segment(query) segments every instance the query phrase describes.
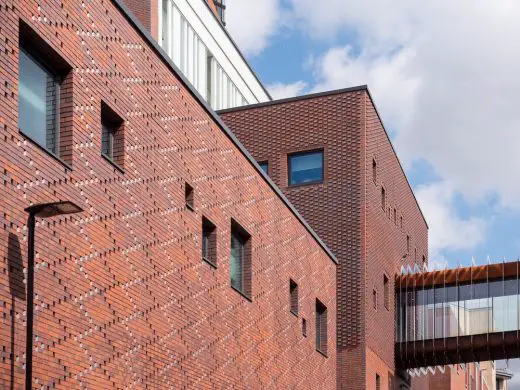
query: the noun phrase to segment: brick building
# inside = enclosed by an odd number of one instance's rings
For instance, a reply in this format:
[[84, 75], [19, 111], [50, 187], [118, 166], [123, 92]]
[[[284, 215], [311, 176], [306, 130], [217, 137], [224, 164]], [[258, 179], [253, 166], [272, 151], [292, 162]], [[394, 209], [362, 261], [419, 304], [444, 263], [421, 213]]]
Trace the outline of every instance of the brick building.
[[[387, 389], [408, 382], [406, 375], [395, 371], [394, 352], [394, 278], [402, 265], [427, 263], [428, 253], [427, 239], [428, 227], [405, 176], [367, 88], [363, 86], [353, 88], [263, 103], [218, 112], [226, 123], [336, 255], [339, 262], [337, 278], [337, 317], [338, 389]], [[426, 378], [419, 378], [410, 383], [414, 388], [423, 389], [428, 387]]]
[[23, 388], [26, 358], [25, 353], [27, 231], [25, 207], [42, 202], [70, 199], [85, 210], [80, 214], [37, 220], [33, 368], [32, 386], [36, 388], [219, 388], [335, 388], [336, 343], [335, 258], [189, 83], [146, 31], [127, 12], [118, 0], [59, 1], [55, 0], [4, 1], [0, 5], [0, 63], [1, 90], [0, 123], [1, 211], [0, 280], [0, 388]]

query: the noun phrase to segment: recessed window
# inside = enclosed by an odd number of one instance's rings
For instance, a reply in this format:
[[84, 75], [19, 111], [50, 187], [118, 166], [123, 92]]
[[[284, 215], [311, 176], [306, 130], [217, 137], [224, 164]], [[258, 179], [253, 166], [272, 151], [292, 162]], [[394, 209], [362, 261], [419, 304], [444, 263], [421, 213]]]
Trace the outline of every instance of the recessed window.
[[263, 161], [258, 163], [261, 169], [267, 174], [269, 173], [268, 170], [268, 161]]
[[381, 390], [381, 378], [379, 374], [376, 374], [376, 390]]
[[231, 227], [231, 261], [230, 268], [231, 286], [248, 298], [251, 299], [252, 288], [251, 275], [251, 235], [235, 221], [233, 219]]
[[316, 298], [316, 349], [320, 352], [325, 355], [327, 354], [327, 337], [328, 339], [327, 330], [327, 309], [325, 305]]
[[307, 323], [306, 319], [303, 318], [302, 321], [302, 335], [305, 337], [307, 337]]
[[383, 210], [386, 210], [386, 192], [384, 188], [385, 187], [381, 187], [381, 205]]
[[216, 267], [217, 257], [217, 247], [216, 226], [210, 221], [204, 217], [202, 219], [202, 258], [207, 262]]
[[377, 290], [375, 289], [373, 289], [372, 297], [373, 299], [373, 307], [376, 311], [377, 309]]
[[298, 314], [298, 286], [296, 282], [295, 282], [291, 279], [289, 284], [290, 300], [290, 312], [297, 316]]
[[426, 258], [424, 254], [422, 257], [422, 264], [423, 266], [426, 265]]
[[396, 225], [397, 225], [397, 210], [398, 209], [394, 208], [393, 213], [393, 220]]
[[372, 161], [372, 176], [374, 184], [377, 184], [377, 163], [375, 159], [375, 157]]
[[194, 190], [192, 186], [187, 183], [185, 183], [185, 204], [188, 209], [193, 211], [194, 209]]
[[407, 235], [406, 240], [406, 248], [408, 254], [410, 251], [410, 237], [411, 236]]
[[403, 226], [403, 218], [401, 215], [400, 220], [400, 227], [402, 230]]
[[60, 157], [70, 163], [72, 159], [72, 121], [63, 120], [68, 115], [72, 115], [72, 74], [70, 65], [63, 60], [30, 26], [20, 20], [19, 29], [20, 34], [18, 96], [18, 126], [21, 132], [31, 140], [41, 146], [54, 155]]
[[390, 301], [390, 292], [389, 279], [386, 274], [383, 276], [384, 292], [384, 305], [386, 309], [389, 309]]
[[120, 167], [123, 167], [124, 163], [124, 149], [123, 145], [124, 139], [123, 135], [124, 129], [124, 120], [103, 101], [101, 104], [101, 131], [102, 129], [101, 138], [102, 142], [101, 146], [102, 155]]
[[324, 172], [324, 157], [323, 150], [318, 151], [305, 152], [290, 154], [288, 157], [289, 185], [310, 184], [323, 182]]

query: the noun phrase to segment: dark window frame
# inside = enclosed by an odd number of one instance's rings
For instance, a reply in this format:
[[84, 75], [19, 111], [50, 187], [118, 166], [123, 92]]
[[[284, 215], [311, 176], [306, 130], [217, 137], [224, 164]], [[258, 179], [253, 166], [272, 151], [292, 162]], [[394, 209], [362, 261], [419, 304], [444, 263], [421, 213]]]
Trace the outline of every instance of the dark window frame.
[[384, 302], [384, 306], [389, 312], [390, 308], [390, 281], [388, 276], [385, 272], [383, 275], [383, 282]]
[[373, 302], [373, 307], [376, 312], [378, 309], [378, 293], [376, 288], [373, 288], [372, 298]]
[[[101, 155], [113, 165], [121, 171], [124, 172], [124, 126], [125, 120], [103, 100], [101, 102], [101, 114], [100, 118], [101, 130]], [[106, 143], [108, 144], [108, 148], [106, 148]], [[108, 141], [104, 138], [108, 137]]]
[[[268, 160], [261, 160], [263, 161], [259, 161], [258, 164], [265, 174], [266, 173], [268, 176], [269, 172], [269, 164]], [[264, 165], [265, 167], [267, 169], [264, 169]]]
[[290, 279], [289, 284], [289, 288], [290, 308], [290, 312], [297, 317], [298, 317], [299, 307], [298, 284], [292, 279]]
[[185, 182], [184, 189], [184, 195], [185, 205], [188, 210], [193, 211], [195, 210], [195, 191], [193, 186], [192, 186], [187, 182]]
[[[289, 187], [294, 187], [310, 185], [323, 184], [325, 181], [325, 151], [322, 147], [317, 149], [313, 149], [304, 151], [300, 151], [287, 154], [287, 178]], [[296, 157], [314, 154], [318, 154], [316, 153], [321, 153], [321, 179], [307, 182], [303, 183], [292, 183], [292, 167], [291, 158]]]
[[317, 298], [315, 303], [316, 321], [316, 329], [315, 327], [316, 335], [316, 350], [327, 358], [328, 340], [328, 311], [326, 306]]
[[308, 333], [307, 332], [307, 322], [305, 318], [302, 318], [302, 333], [303, 337], [307, 337]]
[[[230, 284], [233, 289], [250, 301], [252, 301], [252, 236], [236, 221], [232, 218], [231, 223], [231, 243], [230, 247], [231, 251], [230, 258]], [[233, 283], [232, 266], [233, 256], [232, 254], [234, 241], [240, 245], [240, 260], [239, 258], [240, 266], [240, 284]]]
[[381, 188], [381, 206], [384, 211], [386, 211], [386, 191], [383, 185]]
[[216, 8], [219, 19], [224, 26], [226, 25], [225, 18], [225, 11], [226, 9], [225, 0], [213, 0], [213, 2]]
[[217, 269], [217, 229], [216, 225], [212, 223], [209, 219], [204, 216], [202, 218], [202, 233], [201, 237], [202, 239], [201, 246], [202, 254], [202, 259], [213, 267]]
[[376, 184], [377, 184], [377, 162], [375, 158], [373, 158], [372, 161], [372, 175], [373, 183]]

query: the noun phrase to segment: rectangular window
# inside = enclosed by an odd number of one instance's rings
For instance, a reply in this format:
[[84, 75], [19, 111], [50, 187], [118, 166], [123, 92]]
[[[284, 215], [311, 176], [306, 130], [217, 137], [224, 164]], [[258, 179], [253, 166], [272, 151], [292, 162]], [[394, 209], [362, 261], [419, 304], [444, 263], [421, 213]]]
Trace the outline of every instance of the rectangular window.
[[289, 185], [308, 184], [323, 182], [324, 172], [324, 154], [323, 149], [319, 151], [304, 152], [291, 154], [288, 157]]
[[290, 297], [290, 310], [294, 315], [298, 316], [298, 287], [297, 283], [290, 279], [289, 287]]
[[397, 226], [397, 212], [396, 208], [394, 208], [393, 215], [394, 222]]
[[187, 183], [185, 183], [185, 204], [188, 209], [192, 211], [194, 210], [194, 190], [192, 186]]
[[377, 184], [377, 163], [375, 159], [375, 157], [372, 161], [372, 176], [374, 184]]
[[390, 300], [390, 292], [389, 279], [386, 274], [383, 279], [384, 287], [384, 304], [386, 309], [389, 310]]
[[400, 227], [402, 230], [403, 226], [403, 218], [401, 215], [400, 220]]
[[306, 319], [303, 318], [302, 321], [302, 335], [305, 337], [307, 337], [307, 323]]
[[386, 192], [384, 188], [385, 187], [381, 187], [381, 205], [383, 210], [386, 210]]
[[63, 120], [63, 116], [72, 115], [72, 81], [73, 73], [69, 64], [56, 53], [52, 47], [24, 22], [20, 21], [19, 28], [20, 40], [18, 70], [19, 74], [18, 85], [18, 127], [25, 136], [51, 153], [69, 163], [72, 163], [72, 121]]
[[316, 349], [325, 355], [327, 355], [327, 340], [328, 336], [327, 333], [327, 310], [326, 306], [317, 299], [316, 300]]
[[410, 237], [411, 236], [407, 235], [406, 240], [406, 248], [408, 254], [410, 251]]
[[381, 378], [379, 374], [376, 374], [376, 390], [381, 390]]
[[263, 162], [259, 162], [260, 167], [267, 175], [268, 173], [268, 161], [261, 161]]
[[120, 167], [123, 167], [124, 155], [124, 149], [123, 145], [124, 139], [124, 120], [109, 107], [106, 103], [102, 102], [101, 105], [101, 130], [102, 128], [101, 141], [102, 155]]
[[373, 307], [376, 311], [377, 309], [377, 290], [375, 289], [373, 289], [373, 295], [372, 293], [373, 303]]
[[231, 229], [231, 261], [230, 268], [231, 286], [249, 299], [251, 299], [252, 291], [252, 285], [251, 276], [252, 271], [251, 256], [251, 237], [247, 231], [240, 226], [236, 221], [232, 220]]
[[210, 221], [204, 217], [202, 219], [202, 258], [207, 262], [216, 267], [217, 261], [217, 245], [216, 226]]

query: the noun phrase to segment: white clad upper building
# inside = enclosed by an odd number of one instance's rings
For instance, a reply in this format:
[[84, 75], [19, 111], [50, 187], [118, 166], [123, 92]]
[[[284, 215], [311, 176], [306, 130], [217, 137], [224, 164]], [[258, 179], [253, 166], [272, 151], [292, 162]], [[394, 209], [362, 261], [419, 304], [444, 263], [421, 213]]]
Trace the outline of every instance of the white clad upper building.
[[150, 31], [153, 36], [179, 69], [214, 110], [224, 109], [272, 100], [270, 96], [249, 65], [225, 28], [225, 7], [224, 0], [124, 0], [129, 9]]

